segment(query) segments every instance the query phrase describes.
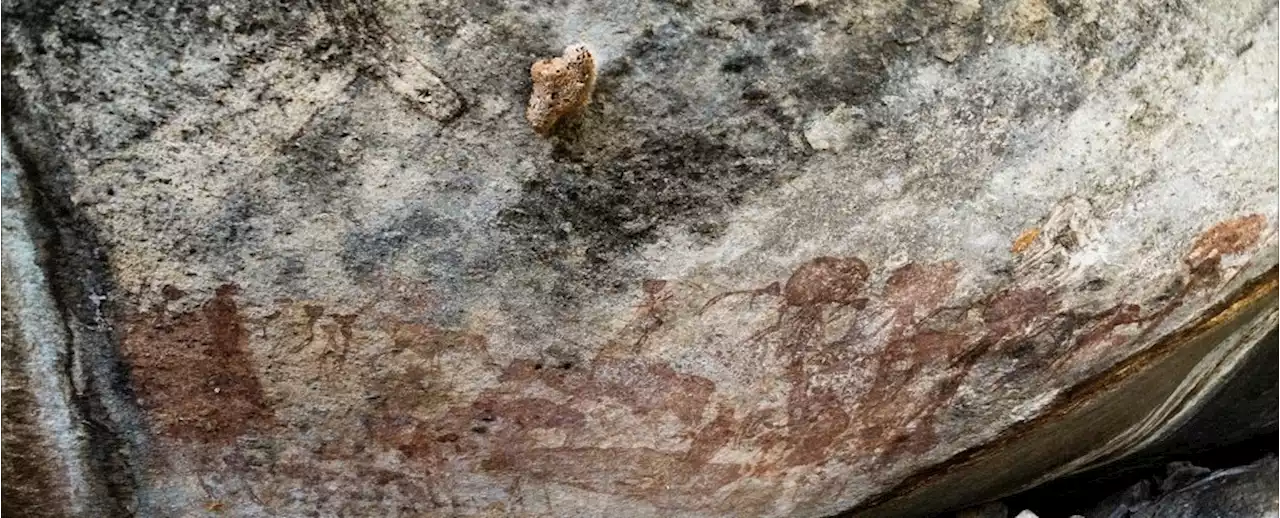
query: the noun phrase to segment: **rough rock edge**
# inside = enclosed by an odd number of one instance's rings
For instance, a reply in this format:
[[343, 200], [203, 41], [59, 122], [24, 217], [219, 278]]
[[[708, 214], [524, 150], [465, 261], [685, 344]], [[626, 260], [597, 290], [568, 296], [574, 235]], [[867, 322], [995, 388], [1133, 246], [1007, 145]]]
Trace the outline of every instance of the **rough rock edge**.
[[[1072, 414], [1088, 409], [1111, 392], [1124, 389], [1125, 379], [1137, 371], [1153, 370], [1194, 342], [1227, 328], [1231, 336], [1223, 339], [1219, 344], [1240, 340], [1239, 335], [1258, 331], [1260, 320], [1274, 324], [1276, 317], [1277, 268], [1273, 266], [1262, 275], [1248, 280], [1233, 293], [1203, 311], [1200, 317], [1168, 334], [1154, 345], [1084, 382], [1059, 397], [1052, 409], [1011, 429], [1007, 433], [976, 448], [959, 453], [947, 461], [909, 477], [891, 489], [838, 516], [886, 516], [919, 513], [919, 509], [897, 507], [909, 500], [918, 505], [929, 498], [920, 499], [920, 493], [936, 492], [941, 487], [949, 486], [955, 489], [957, 475], [963, 480], [965, 472], [974, 473], [975, 467], [1000, 455], [1001, 446], [1024, 440], [1038, 429], [1052, 428], [1048, 423], [1073, 419]], [[1126, 456], [1122, 454], [1085, 467], [1077, 458], [1049, 471], [1038, 480], [1002, 492], [1004, 496], [1022, 491], [1049, 480], [1122, 459]], [[1260, 336], [1245, 337], [1243, 346], [1247, 351], [1255, 347]], [[1195, 363], [1216, 361], [1216, 346]]]
[[22, 344], [8, 343], [5, 347], [31, 348], [22, 365], [18, 366], [36, 403], [37, 416], [14, 416], [15, 419], [31, 419], [36, 427], [30, 431], [41, 440], [40, 444], [14, 445], [24, 449], [30, 448], [32, 455], [45, 457], [55, 463], [62, 480], [48, 479], [47, 495], [62, 502], [68, 515], [81, 515], [92, 507], [90, 469], [83, 454], [88, 446], [78, 425], [82, 417], [71, 400], [72, 389], [68, 375], [70, 341], [42, 269], [29, 218], [29, 200], [19, 184], [23, 174], [12, 164], [7, 143], [2, 148], [5, 168], [3, 175], [3, 221], [6, 237], [2, 242], [7, 276], [4, 283], [7, 305], [20, 329]]
[[[30, 430], [23, 424], [34, 416], [5, 416], [6, 423], [29, 433], [10, 446], [18, 448], [24, 456], [43, 457], [55, 463], [54, 477], [29, 479], [30, 484], [48, 483], [46, 487], [23, 488], [44, 494], [43, 503], [60, 507], [67, 516], [130, 516], [138, 507], [133, 499], [140, 475], [134, 457], [146, 440], [139, 434], [128, 430], [141, 430], [141, 418], [113, 373], [116, 363], [102, 309], [105, 298], [91, 295], [100, 291], [88, 286], [98, 271], [69, 276], [70, 282], [84, 282], [88, 300], [72, 299], [49, 277], [57, 258], [70, 244], [66, 240], [81, 241], [85, 237], [58, 220], [46, 194], [50, 190], [40, 184], [6, 131], [0, 149], [3, 161], [3, 254], [6, 277], [4, 283], [6, 313], [12, 313], [21, 343], [6, 342], [5, 348], [20, 348], [25, 361], [5, 368], [18, 370], [27, 385], [13, 389], [28, 391], [35, 400], [37, 414]], [[72, 310], [84, 302], [96, 307], [99, 315], [88, 324]], [[20, 509], [25, 514], [43, 509]], [[6, 479], [5, 493], [11, 489]], [[26, 436], [38, 440], [25, 442]]]

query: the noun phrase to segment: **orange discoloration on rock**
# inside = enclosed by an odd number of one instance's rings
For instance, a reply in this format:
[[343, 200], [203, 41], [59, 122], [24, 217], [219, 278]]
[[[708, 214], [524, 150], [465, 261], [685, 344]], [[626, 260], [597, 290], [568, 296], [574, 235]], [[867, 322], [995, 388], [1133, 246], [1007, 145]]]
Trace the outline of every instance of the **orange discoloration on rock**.
[[1020, 254], [1026, 251], [1035, 241], [1041, 235], [1041, 229], [1038, 227], [1032, 227], [1023, 231], [1013, 242], [1011, 249], [1012, 254]]
[[540, 136], [549, 136], [560, 119], [577, 115], [590, 101], [596, 79], [596, 66], [594, 57], [584, 44], [576, 44], [566, 48], [562, 56], [535, 62], [530, 69], [533, 88], [526, 112], [526, 119]]
[[1197, 237], [1184, 261], [1195, 272], [1204, 272], [1217, 270], [1222, 256], [1241, 253], [1256, 245], [1267, 225], [1266, 217], [1258, 213], [1221, 222], [1215, 225]]
[[128, 317], [121, 345], [124, 357], [129, 365], [131, 382], [150, 418], [161, 434], [177, 439], [208, 443], [223, 443], [249, 431], [261, 428], [271, 420], [271, 412], [264, 400], [264, 393], [247, 347], [247, 334], [234, 297], [237, 289], [230, 284], [217, 288], [216, 295], [199, 309], [189, 313], [173, 314], [163, 310]]

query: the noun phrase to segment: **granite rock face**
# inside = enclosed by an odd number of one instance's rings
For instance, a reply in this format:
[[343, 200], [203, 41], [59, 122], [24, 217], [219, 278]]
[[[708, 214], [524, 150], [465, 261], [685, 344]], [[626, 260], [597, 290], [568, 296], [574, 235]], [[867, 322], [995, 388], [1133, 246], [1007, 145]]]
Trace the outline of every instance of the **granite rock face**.
[[[6, 2], [4, 6], [5, 495], [52, 495], [29, 504], [51, 515], [732, 516], [916, 515], [961, 508], [1118, 458], [1167, 437], [1198, 413], [1276, 323], [1277, 14], [1272, 3], [1055, 0], [919, 2], [376, 2]], [[544, 140], [525, 121], [530, 65], [581, 41], [591, 50], [599, 71], [590, 105]], [[10, 437], [42, 465], [10, 477]]]

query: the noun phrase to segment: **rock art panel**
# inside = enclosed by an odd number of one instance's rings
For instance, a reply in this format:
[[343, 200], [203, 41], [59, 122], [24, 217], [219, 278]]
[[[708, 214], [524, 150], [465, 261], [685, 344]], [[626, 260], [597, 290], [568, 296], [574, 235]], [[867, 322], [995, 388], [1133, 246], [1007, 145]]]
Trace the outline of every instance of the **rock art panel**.
[[[214, 297], [192, 312], [175, 314], [162, 307], [129, 317], [121, 344], [122, 352], [129, 365], [131, 383], [161, 436], [200, 443], [220, 443], [229, 441], [250, 430], [262, 429], [270, 423], [272, 413], [265, 400], [254, 362], [247, 348], [246, 330], [235, 300], [237, 288], [231, 284], [219, 287]], [[166, 294], [174, 298], [183, 296], [176, 289], [166, 289]]]

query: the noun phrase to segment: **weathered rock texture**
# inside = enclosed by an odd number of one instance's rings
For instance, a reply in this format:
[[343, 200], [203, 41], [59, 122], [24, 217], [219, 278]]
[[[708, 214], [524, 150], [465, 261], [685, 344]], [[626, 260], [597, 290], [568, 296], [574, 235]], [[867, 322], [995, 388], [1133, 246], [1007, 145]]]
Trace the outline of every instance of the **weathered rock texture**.
[[[1273, 518], [1280, 514], [1280, 501], [1276, 496], [1280, 490], [1277, 486], [1277, 465], [1275, 457], [1270, 457], [1250, 465], [1217, 472], [1184, 487], [1160, 488], [1162, 494], [1152, 502], [1134, 509], [1134, 518], [1154, 518], [1158, 517], [1185, 518], [1204, 516], [1253, 516]], [[1166, 479], [1166, 485], [1172, 479]]]
[[551, 134], [560, 120], [579, 115], [590, 100], [595, 84], [597, 72], [593, 56], [585, 45], [575, 44], [567, 48], [563, 56], [536, 61], [530, 68], [532, 91], [526, 113], [526, 118], [535, 132], [545, 136]]
[[[920, 2], [375, 2], [6, 2], [4, 6], [5, 262], [6, 467], [12, 422], [33, 454], [61, 460], [21, 476], [70, 496], [42, 504], [109, 514], [271, 516], [820, 516], [844, 511], [904, 515], [963, 507], [1136, 451], [1186, 421], [1276, 322], [1277, 17], [1274, 3], [1051, 0]], [[581, 40], [591, 48], [600, 72], [592, 102], [581, 116], [539, 139], [524, 119], [530, 64]], [[10, 366], [28, 377], [11, 407]], [[10, 209], [25, 220], [18, 233], [9, 228]]]
[[1135, 518], [1187, 518], [1212, 516], [1231, 517], [1274, 517], [1280, 514], [1280, 500], [1276, 497], [1280, 490], [1277, 486], [1277, 463], [1274, 455], [1248, 465], [1215, 471], [1185, 463], [1177, 463], [1169, 465], [1167, 476], [1153, 481], [1142, 481], [1110, 497], [1086, 514], [1085, 518], [1101, 518], [1113, 516], [1131, 516]]

